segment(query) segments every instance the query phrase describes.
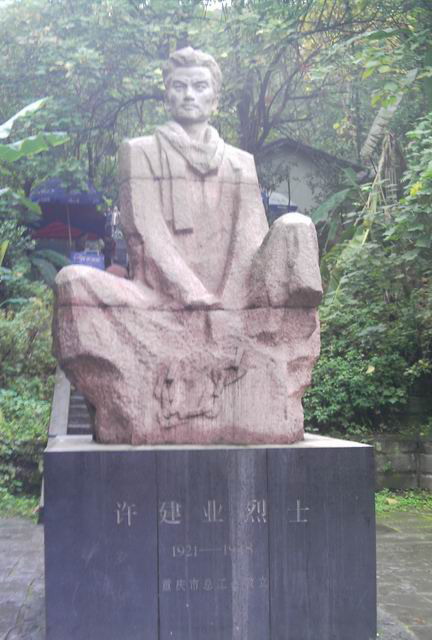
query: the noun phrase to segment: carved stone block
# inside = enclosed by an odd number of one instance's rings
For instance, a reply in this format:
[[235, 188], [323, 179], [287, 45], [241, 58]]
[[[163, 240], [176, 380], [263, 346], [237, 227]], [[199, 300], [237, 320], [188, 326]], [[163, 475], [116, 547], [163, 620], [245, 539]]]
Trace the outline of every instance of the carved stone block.
[[303, 437], [302, 395], [310, 380], [311, 371], [319, 351], [319, 328], [316, 309], [267, 309], [163, 312], [116, 306], [91, 306], [78, 304], [58, 307], [56, 315], [56, 351], [68, 376], [96, 408], [95, 436], [98, 441], [104, 443], [154, 444], [159, 443], [291, 443]]
[[217, 95], [221, 82], [221, 71], [212, 56], [188, 47], [171, 55], [165, 70], [166, 102], [174, 120], [157, 128], [154, 134], [124, 141], [119, 150], [121, 224], [128, 247], [130, 281], [84, 267], [65, 267], [56, 278], [55, 352], [62, 368], [96, 409], [95, 438], [101, 443], [243, 443], [291, 443], [303, 439], [302, 397], [319, 351], [318, 305], [322, 295], [316, 232], [311, 219], [300, 214], [286, 214], [269, 231], [252, 154], [225, 143], [207, 121], [217, 104]]

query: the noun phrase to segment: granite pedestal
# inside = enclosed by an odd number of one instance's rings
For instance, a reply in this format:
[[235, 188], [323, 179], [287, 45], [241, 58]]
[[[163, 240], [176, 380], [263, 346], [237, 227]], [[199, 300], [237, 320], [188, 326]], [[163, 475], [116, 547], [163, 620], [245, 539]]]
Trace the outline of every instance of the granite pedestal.
[[373, 489], [374, 481], [373, 450], [368, 446], [309, 435], [304, 442], [284, 447], [133, 447], [95, 444], [86, 436], [55, 437], [45, 453], [45, 527], [47, 640], [372, 640], [376, 635], [375, 534]]

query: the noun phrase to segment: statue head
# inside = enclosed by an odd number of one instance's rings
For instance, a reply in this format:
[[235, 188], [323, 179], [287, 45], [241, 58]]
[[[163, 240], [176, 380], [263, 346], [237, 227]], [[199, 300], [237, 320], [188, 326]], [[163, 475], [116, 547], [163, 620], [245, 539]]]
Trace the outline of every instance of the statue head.
[[166, 89], [166, 105], [174, 120], [184, 125], [207, 122], [211, 114], [217, 106], [219, 92], [221, 87], [222, 75], [219, 67], [213, 57], [198, 50], [188, 47], [177, 51], [171, 55], [163, 72], [163, 76]]
[[178, 50], [171, 54], [163, 69], [163, 79], [166, 90], [168, 90], [173, 72], [177, 69], [181, 68], [200, 67], [204, 67], [209, 69], [214, 89], [216, 96], [219, 96], [222, 83], [222, 73], [220, 68], [215, 59], [209, 54], [189, 46], [185, 48]]

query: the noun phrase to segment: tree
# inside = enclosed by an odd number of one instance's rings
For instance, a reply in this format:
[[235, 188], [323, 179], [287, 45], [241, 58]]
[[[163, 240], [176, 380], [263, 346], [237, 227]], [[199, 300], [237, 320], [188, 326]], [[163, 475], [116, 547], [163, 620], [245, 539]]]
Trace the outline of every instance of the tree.
[[[70, 134], [70, 142], [59, 155], [62, 160], [73, 158], [84, 166], [90, 180], [94, 180], [109, 193], [114, 181], [116, 151], [123, 137], [144, 133], [163, 118], [161, 60], [166, 58], [169, 51], [182, 43], [185, 31], [201, 24], [204, 14], [202, 3], [155, 2], [143, 3], [121, 0], [110, 2], [99, 0], [90, 4], [85, 0], [58, 0], [48, 3], [43, 0], [25, 0], [13, 4], [4, 11], [0, 24], [0, 38], [4, 64], [0, 73], [6, 103], [0, 105], [0, 111], [7, 112], [34, 96], [41, 85], [52, 98], [49, 107], [34, 124], [47, 130], [60, 128]], [[46, 173], [51, 172], [52, 166], [42, 167]], [[32, 179], [45, 177], [39, 172]]]
[[[0, 191], [0, 304], [7, 302], [7, 292], [10, 286], [14, 287], [21, 278], [25, 282], [25, 273], [31, 265], [37, 268], [44, 278], [51, 281], [57, 272], [52, 263], [62, 266], [68, 262], [63, 257], [52, 251], [35, 251], [24, 223], [37, 218], [40, 214], [39, 206], [28, 199], [22, 191], [17, 191], [9, 186], [4, 186]], [[7, 184], [10, 180], [10, 167], [16, 162], [24, 158], [32, 157], [57, 146], [62, 145], [67, 141], [67, 137], [64, 133], [56, 132], [41, 132], [36, 135], [25, 137], [15, 142], [0, 144], [0, 183]], [[47, 102], [44, 98], [26, 106], [0, 126], [0, 139], [8, 140], [16, 124], [36, 112]], [[14, 273], [12, 265], [25, 262], [29, 263], [25, 266], [20, 266], [18, 279]]]
[[[90, 4], [85, 0], [56, 0], [49, 3], [42, 0], [22, 0], [6, 7], [0, 20], [0, 46], [5, 62], [0, 72], [5, 99], [0, 104], [0, 112], [9, 114], [17, 105], [33, 99], [41, 85], [54, 99], [37, 124], [47, 130], [60, 128], [69, 132], [71, 141], [59, 155], [64, 160], [72, 157], [84, 167], [90, 179], [113, 195], [117, 148], [122, 138], [148, 132], [164, 119], [161, 67], [171, 51], [188, 43], [213, 52], [222, 65], [225, 78], [224, 93], [216, 123], [224, 138], [252, 152], [258, 161], [278, 141], [291, 137], [334, 151], [343, 151], [347, 146], [345, 138], [339, 140], [332, 125], [343, 121], [344, 112], [355, 107], [358, 132], [348, 148], [354, 154], [363, 123], [359, 122], [360, 104], [367, 105], [367, 91], [360, 93], [357, 81], [359, 72], [337, 72], [325, 57], [328, 50], [359, 37], [369, 30], [386, 27], [402, 12], [403, 0], [382, 2], [378, 8], [363, 0], [289, 0], [233, 0], [230, 5], [215, 2], [211, 11], [205, 1], [150, 0], [143, 2], [132, 0], [97, 0]], [[35, 180], [35, 171], [52, 171], [51, 166], [31, 168]]]

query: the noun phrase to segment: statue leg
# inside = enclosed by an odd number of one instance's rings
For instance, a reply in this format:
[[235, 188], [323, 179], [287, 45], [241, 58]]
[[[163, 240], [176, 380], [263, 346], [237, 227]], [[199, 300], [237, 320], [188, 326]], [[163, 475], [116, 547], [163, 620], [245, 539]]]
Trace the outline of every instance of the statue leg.
[[291, 213], [281, 217], [272, 225], [255, 257], [252, 267], [251, 278], [251, 300], [252, 306], [263, 307], [269, 306], [274, 307], [308, 308], [318, 306], [322, 297], [322, 289], [318, 258], [318, 247], [315, 228], [310, 218], [301, 214]]
[[112, 307], [121, 306], [136, 307], [146, 309], [156, 307], [158, 300], [153, 291], [137, 284], [133, 281], [90, 267], [82, 266], [69, 266], [62, 269], [57, 276], [55, 282], [55, 290], [56, 306], [103, 306]]
[[[132, 426], [134, 416], [127, 415], [136, 403], [137, 384], [128, 385], [127, 364], [133, 357], [133, 339], [128, 330], [129, 318], [139, 315], [155, 304], [151, 292], [131, 281], [90, 267], [70, 266], [61, 270], [55, 281], [55, 300], [56, 310], [53, 323], [54, 351], [61, 367], [72, 382], [96, 409], [96, 422], [99, 426], [99, 441], [104, 439], [104, 425], [108, 418], [116, 423], [118, 442], [133, 442]], [[122, 401], [118, 399], [114, 381], [124, 389]]]

